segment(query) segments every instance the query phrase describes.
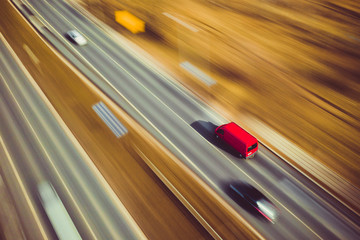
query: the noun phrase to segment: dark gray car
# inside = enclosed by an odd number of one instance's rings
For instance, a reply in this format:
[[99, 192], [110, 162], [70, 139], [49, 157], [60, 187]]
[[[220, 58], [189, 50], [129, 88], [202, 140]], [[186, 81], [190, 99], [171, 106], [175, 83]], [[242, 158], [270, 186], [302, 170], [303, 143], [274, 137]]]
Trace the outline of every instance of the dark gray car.
[[273, 223], [277, 220], [280, 214], [280, 210], [263, 194], [251, 185], [247, 183], [241, 182], [237, 182], [239, 183], [234, 183], [230, 184], [230, 188], [236, 196], [242, 199], [243, 199], [259, 212], [262, 215], [268, 220]]

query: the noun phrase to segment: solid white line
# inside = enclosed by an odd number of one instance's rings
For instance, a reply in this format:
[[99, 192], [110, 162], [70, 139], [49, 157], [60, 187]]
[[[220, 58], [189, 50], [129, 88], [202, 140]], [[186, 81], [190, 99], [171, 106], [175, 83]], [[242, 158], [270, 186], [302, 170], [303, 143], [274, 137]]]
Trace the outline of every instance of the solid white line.
[[[161, 75], [160, 77], [173, 86], [184, 95], [191, 101], [196, 105], [205, 111], [220, 122], [222, 121], [216, 116], [211, 112], [196, 101], [193, 99], [194, 95], [190, 97], [190, 93], [189, 93], [185, 91], [189, 91], [187, 89], [179, 88], [182, 86], [178, 86], [175, 82], [175, 80], [169, 80], [170, 76], [169, 75], [167, 79], [164, 75], [165, 74], [160, 74]], [[97, 45], [95, 42], [91, 41], [94, 45], [116, 65], [129, 75], [132, 78], [140, 84], [148, 91], [154, 96], [157, 98], [157, 97], [133, 76], [122, 66], [117, 63], [117, 61], [116, 61]], [[86, 35], [79, 30], [74, 24], [67, 19], [52, 6], [48, 1], [44, 0], [51, 8], [55, 11], [66, 21], [71, 25], [78, 31], [82, 33], [85, 37]], [[150, 66], [147, 62], [142, 61], [142, 59], [141, 59], [135, 55], [138, 61], [142, 63], [143, 65], [147, 66], [148, 70], [159, 76], [160, 75], [155, 73], [159, 73], [159, 71]], [[37, 12], [40, 17], [62, 38], [64, 39], [62, 35], [59, 33]], [[78, 53], [82, 58], [84, 60], [94, 69], [95, 69], [77, 50], [71, 45], [70, 45], [72, 49]], [[87, 39], [91, 40], [88, 36]], [[37, 11], [32, 7], [34, 9], [35, 13]], [[122, 49], [125, 51], [124, 47]], [[167, 105], [163, 103], [165, 106]], [[153, 71], [156, 70], [156, 72]]]
[[[4, 82], [17, 105], [22, 114], [23, 117], [27, 123], [37, 141], [41, 147], [43, 149], [44, 153], [51, 164], [62, 184], [63, 185], [74, 204], [80, 214], [83, 221], [87, 226], [89, 231], [94, 238], [96, 239], [95, 235], [87, 221], [80, 210], [80, 209], [70, 192], [61, 176], [61, 175], [56, 168], [53, 162], [53, 161], [43, 145], [41, 141], [32, 126], [26, 115], [23, 111], [15, 96], [6, 82], [5, 80]], [[0, 32], [0, 37], [5, 44], [8, 49], [16, 62], [26, 76], [30, 81], [30, 82], [35, 81], [15, 53], [9, 44]]]
[[[148, 54], [147, 52], [140, 48], [136, 45], [120, 35], [112, 29], [105, 25], [101, 23], [99, 23], [100, 21], [90, 13], [85, 16], [82, 12], [75, 8], [72, 8], [75, 10], [85, 18], [90, 19], [91, 17], [91, 21], [107, 33], [108, 36], [116, 42], [121, 41], [123, 45], [127, 45], [129, 47], [125, 49], [124, 47], [120, 46], [123, 50], [130, 54], [138, 61], [144, 65], [149, 70], [170, 84], [197, 106], [202, 109], [210, 115], [219, 122], [223, 122], [224, 119], [220, 119], [218, 115], [216, 115], [208, 109], [202, 105], [197, 101], [203, 101], [199, 97], [195, 95], [190, 91], [182, 85], [169, 74], [164, 71], [162, 65]], [[76, 5], [76, 8], [83, 9], [80, 5], [73, 2], [69, 3], [68, 1], [64, 0], [64, 1], [73, 6]], [[214, 111], [214, 110], [211, 106], [207, 105], [209, 107]], [[144, 62], [144, 56], [147, 59]], [[112, 37], [116, 34], [116, 38]], [[140, 54], [143, 57], [139, 57]], [[156, 62], [156, 64], [152, 63]]]
[[111, 119], [112, 118], [108, 116], [104, 109], [97, 105], [95, 106], [94, 104], [93, 109], [97, 114], [102, 121], [112, 132], [117, 138], [118, 138], [123, 135], [122, 131], [121, 130], [115, 121]]
[[185, 202], [184, 205], [188, 206], [189, 211], [198, 219], [198, 221], [202, 223], [206, 229], [209, 229], [209, 234], [211, 231], [211, 235], [215, 238], [218, 239], [222, 239], [212, 227], [190, 203], [164, 175], [148, 158], [136, 145], [134, 145], [136, 149], [135, 149], [144, 159], [150, 167], [158, 176], [164, 183], [174, 194], [181, 202]]
[[[33, 6], [26, 0], [25, 0], [28, 4], [38, 15], [43, 21], [47, 23], [48, 27], [58, 34], [58, 36], [66, 42], [69, 47], [73, 49], [73, 51], [77, 53], [79, 57], [80, 57], [97, 73], [115, 90], [118, 91], [113, 86], [103, 75], [98, 72], [94, 66], [88, 62], [86, 58], [85, 58], [70, 44], [68, 42], [55, 28], [53, 28], [51, 24], [47, 22]], [[185, 92], [186, 90], [187, 89], [182, 89], [173, 81], [168, 80], [167, 78], [163, 76], [165, 74], [161, 74], [161, 77], [166, 80], [166, 81], [172, 85], [183, 94], [190, 100], [198, 106], [216, 119], [220, 122], [223, 120], [220, 120], [220, 119], [207, 109], [197, 102], [191, 97], [190, 98], [190, 93]], [[124, 68], [120, 65], [105, 52], [94, 42], [88, 37], [89, 42], [93, 42], [94, 45], [118, 66], [132, 78], [139, 83], [139, 81], [134, 77]], [[62, 17], [71, 25], [79, 32], [85, 36], [87, 36], [81, 31], [67, 19], [63, 17], [61, 13], [60, 13], [49, 3], [45, 0], [44, 0], [48, 5]], [[141, 60], [140, 58], [136, 57], [142, 64], [147, 66], [149, 70], [154, 72], [155, 73], [153, 68], [149, 66], [149, 64]], [[149, 90], [144, 87], [142, 83], [140, 83], [145, 89], [149, 91]], [[155, 95], [150, 91], [151, 94], [156, 97], [156, 95]], [[167, 105], [163, 103], [165, 106]]]
[[[70, 130], [56, 111], [40, 88], [28, 72], [24, 66], [24, 73], [30, 76], [29, 80], [31, 79], [34, 81], [30, 81], [33, 85], [44, 102], [50, 110], [58, 122], [70, 139], [79, 152], [83, 159], [85, 159], [88, 165], [101, 183], [101, 185], [105, 188], [107, 193], [109, 193], [115, 205], [127, 220], [132, 229], [136, 235], [140, 239], [147, 239], [145, 235], [122, 203], [99, 171], [85, 151]], [[84, 76], [73, 66], [67, 62], [65, 58], [52, 48], [38, 33], [27, 21], [17, 9], [16, 7], [11, 4], [14, 8], [29, 26], [33, 29], [35, 33], [43, 43], [47, 45], [49, 49], [65, 63], [69, 65], [67, 66], [73, 71], [85, 82], [87, 82]], [[90, 231], [94, 237], [95, 235], [91, 229], [90, 230]], [[20, 61], [14, 52], [15, 58]]]
[[[206, 176], [206, 174], [197, 167], [183, 152], [179, 149], [151, 122], [127, 99], [117, 89], [94, 67], [84, 58], [89, 65], [117, 92], [126, 100], [128, 104], [132, 106], [152, 127], [172, 145], [187, 161], [190, 165], [194, 167], [215, 189], [220, 190], [216, 184], [212, 180]], [[252, 178], [243, 170], [235, 164], [227, 157], [205, 139], [208, 143], [211, 146], [221, 154], [245, 175], [255, 183], [265, 192], [278, 202], [285, 209], [312, 232], [320, 238], [318, 234], [302, 221], [294, 214], [277, 200], [263, 188]], [[160, 102], [172, 112], [190, 128], [190, 126], [184, 120], [153, 93], [134, 77], [125, 69], [109, 56], [98, 46], [94, 43], [100, 51], [104, 53], [110, 59], [132, 78], [136, 81], [146, 90], [152, 95]], [[74, 26], [74, 25], [65, 18], [52, 6], [46, 1], [45, 2], [67, 21]], [[43, 17], [31, 6], [38, 14], [43, 20]], [[61, 36], [54, 28], [53, 29]], [[45, 19], [44, 20], [51, 26]], [[77, 52], [79, 51], [74, 50]]]
[[[43, 238], [44, 239], [48, 239], [48, 238], [43, 227], [32, 203], [24, 185], [18, 172], [13, 161], [4, 141], [3, 140], [2, 136], [0, 134], [0, 144], [4, 150], [5, 153], [17, 180], [21, 190], [22, 191], [26, 201], [29, 206], [33, 216]], [[0, 74], [2, 77], [1, 73]]]
[[[277, 161], [272, 161], [273, 164], [277, 165], [278, 169], [282, 171], [282, 173], [288, 177], [288, 181], [290, 181], [290, 180], [297, 183], [297, 184], [301, 186], [302, 191], [304, 191], [304, 193], [309, 192], [312, 194], [312, 198], [316, 199], [316, 201], [320, 202], [337, 214], [343, 217], [343, 219], [347, 221], [347, 223], [351, 225], [355, 228], [360, 229], [360, 227], [353, 222], [354, 221], [349, 220], [347, 216], [342, 212], [337, 209], [330, 204], [321, 197], [316, 194], [313, 190], [308, 187], [303, 183], [292, 175], [284, 170], [281, 165], [276, 162]], [[259, 154], [263, 154], [265, 157], [265, 154], [261, 152], [257, 153]], [[310, 180], [310, 182], [313, 182], [311, 179]], [[300, 171], [299, 174], [302, 174]]]
[[[162, 78], [172, 85], [186, 96], [197, 105], [219, 121], [223, 121], [220, 119], [207, 109], [205, 108], [200, 104], [192, 99], [192, 97], [188, 97], [189, 94], [187, 89], [183, 89], [179, 87], [183, 87], [176, 84], [178, 83], [173, 80], [168, 80], [168, 78], [172, 78], [173, 77], [168, 77], [163, 76], [169, 74], [159, 73], [159, 71], [160, 70], [155, 69], [156, 73], [160, 74]], [[259, 186], [263, 191], [267, 192], [266, 190], [262, 188], [260, 184], [258, 184], [255, 180], [250, 177], [240, 168], [229, 159], [210, 143], [208, 142], [211, 146], [221, 154], [242, 172]], [[114, 60], [103, 51], [100, 47], [95, 44], [99, 50], [103, 52], [106, 55], [117, 65], [121, 68], [127, 73], [134, 79], [137, 81], [137, 79], [136, 79]], [[299, 220], [301, 222], [310, 229], [313, 233], [317, 234], [311, 230], [308, 226], [299, 219], [289, 210], [273, 197], [276, 201], [280, 203], [285, 209], [289, 211], [289, 213]], [[146, 62], [145, 62], [137, 56], [135, 55], [138, 60], [149, 68], [149, 70], [155, 70]], [[166, 104], [162, 102], [163, 104], [173, 112]], [[144, 86], [143, 87], [150, 92], [152, 92]], [[151, 94], [157, 98], [153, 93], [151, 93]], [[56, 9], [54, 10], [56, 11], [61, 15]], [[182, 120], [182, 118], [178, 116], [181, 120]], [[69, 22], [68, 20], [69, 24], [73, 24]], [[267, 193], [268, 194], [271, 196], [271, 194]], [[83, 15], [83, 14], [79, 12], [79, 13]], [[53, 8], [51, 5], [50, 6]]]
[[[285, 158], [277, 154], [275, 150], [270, 147], [263, 144], [263, 146], [269, 150], [271, 152], [276, 154], [274, 156], [278, 158], [289, 165], [289, 166], [293, 168], [300, 174], [304, 176], [312, 183], [313, 183], [331, 196], [338, 201], [344, 205], [344, 206], [358, 215], [355, 211], [353, 211], [351, 207], [336, 196], [333, 194], [328, 190], [320, 185], [317, 181], [313, 180], [311, 176], [308, 174], [302, 171], [296, 166], [294, 165]], [[296, 181], [307, 189], [316, 196], [316, 194], [297, 179], [281, 168], [281, 167], [278, 163], [274, 162], [281, 170], [294, 180]], [[325, 203], [331, 208], [335, 211], [336, 211], [341, 215], [345, 216], [337, 210], [328, 203], [319, 198], [317, 199], [321, 200], [324, 204]], [[272, 129], [268, 127], [268, 130], [274, 131]], [[299, 149], [299, 151], [304, 151], [301, 149]], [[355, 227], [359, 228], [359, 225]], [[353, 225], [355, 224], [350, 221]], [[264, 123], [261, 124], [264, 125]]]
[[[188, 162], [191, 165], [211, 184], [212, 184], [215, 189], [218, 189], [217, 185], [209, 178], [179, 149], [147, 118], [119, 91], [94, 67], [81, 55], [78, 55], [83, 58], [83, 60], [87, 62], [87, 63], [98, 75], [102, 77], [107, 84], [113, 88], [113, 90], [117, 92], [135, 111], [146, 121], [168, 142], [172, 145], [172, 147], [176, 149]], [[121, 68], [131, 77], [141, 85], [142, 85], [144, 89], [148, 91], [152, 95], [166, 107], [188, 125], [184, 120], [180, 117], [171, 109], [141, 83], [134, 77], [125, 69], [114, 60], [110, 57], [109, 57], [113, 62]], [[61, 34], [56, 31], [34, 8], [30, 5], [33, 10], [48, 24], [56, 33], [62, 37]], [[94, 43], [102, 52], [104, 51], [100, 48]], [[73, 49], [75, 51], [79, 54], [78, 50]], [[107, 55], [105, 52], [103, 54]], [[56, 8], [55, 11], [57, 12]], [[50, 6], [53, 8], [51, 5]]]
[[[220, 119], [211, 112], [196, 101], [193, 99], [194, 95], [190, 97], [190, 93], [184, 92], [189, 90], [185, 89], [181, 89], [174, 81], [169, 81], [170, 76], [167, 78], [163, 76], [165, 74], [161, 74], [161, 78], [165, 80], [172, 85], [183, 94], [196, 105], [221, 122], [222, 120]], [[127, 71], [124, 67], [120, 65], [105, 52], [94, 42], [93, 42], [96, 47], [102, 52], [110, 59], [111, 59], [113, 63], [119, 67], [131, 77], [139, 83], [139, 81]], [[85, 36], [85, 34], [80, 31], [74, 24], [67, 19], [52, 6], [48, 1], [44, 0], [44, 1], [66, 21]], [[151, 67], [148, 63], [143, 61], [135, 55], [138, 61], [140, 61], [142, 64], [147, 66], [149, 71], [150, 70], [154, 73], [158, 73], [158, 70]], [[49, 25], [50, 25], [53, 30], [58, 33], [58, 35], [62, 37], [63, 38], [61, 34], [56, 31], [37, 11], [38, 14]], [[140, 83], [144, 88], [150, 92], [152, 92], [151, 91], [144, 87], [142, 83]], [[78, 54], [80, 54], [76, 49], [71, 46]], [[87, 60], [85, 61], [95, 69]], [[151, 94], [156, 97], [157, 96], [152, 93]], [[122, 49], [125, 51], [124, 47]], [[33, 7], [34, 11], [36, 11]], [[90, 39], [89, 37], [86, 38]], [[165, 105], [167, 104], [162, 103]], [[156, 70], [156, 72], [153, 71]]]

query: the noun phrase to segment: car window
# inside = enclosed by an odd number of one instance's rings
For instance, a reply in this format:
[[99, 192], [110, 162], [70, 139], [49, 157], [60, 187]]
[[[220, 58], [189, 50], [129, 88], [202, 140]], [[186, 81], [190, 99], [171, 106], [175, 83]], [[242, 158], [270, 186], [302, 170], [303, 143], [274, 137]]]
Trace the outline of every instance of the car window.
[[69, 31], [69, 35], [72, 37], [74, 37], [74, 38], [79, 36], [79, 33], [75, 31]]
[[248, 148], [248, 152], [249, 152], [257, 147], [257, 143], [254, 144]]
[[217, 133], [224, 135], [222, 134], [224, 134], [224, 130], [222, 129], [218, 129]]

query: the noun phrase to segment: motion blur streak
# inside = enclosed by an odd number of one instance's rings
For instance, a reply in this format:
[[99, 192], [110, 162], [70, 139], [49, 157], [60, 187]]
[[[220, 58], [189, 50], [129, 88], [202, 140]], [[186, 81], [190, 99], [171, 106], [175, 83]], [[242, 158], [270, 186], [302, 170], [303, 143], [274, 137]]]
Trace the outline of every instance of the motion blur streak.
[[[70, 29], [76, 28], [89, 39], [89, 45], [82, 47], [77, 47], [75, 53], [86, 59], [87, 64], [101, 74], [101, 78], [89, 76], [92, 81], [140, 123], [190, 168], [200, 176], [210, 185], [216, 185], [213, 189], [225, 199], [263, 235], [271, 239], [288, 238], [332, 238], [341, 231], [342, 236], [352, 237], [357, 236], [358, 230], [352, 225], [339, 225], [337, 231], [327, 227], [325, 223], [330, 219], [316, 219], [304, 211], [304, 205], [293, 201], [287, 193], [283, 193], [278, 185], [279, 179], [296, 179], [302, 183], [301, 189], [314, 199], [331, 213], [332, 221], [357, 222], [358, 216], [330, 196], [320, 188], [282, 161], [264, 147], [260, 145], [260, 154], [250, 161], [239, 161], [229, 149], [215, 141], [213, 132], [216, 126], [223, 123], [224, 119], [203, 103], [190, 94], [186, 95], [171, 84], [167, 78], [162, 76], [145, 66], [111, 38], [106, 35], [84, 17], [78, 14], [71, 14], [74, 10], [65, 3], [51, 0], [42, 4], [37, 1], [28, 1], [40, 16], [45, 19], [50, 29], [56, 29], [56, 34], [60, 34]], [[282, 214], [277, 223], [271, 226], [264, 222], [259, 220], [244, 207], [239, 206], [229, 198], [227, 191], [228, 184], [239, 179], [247, 181], [268, 193], [271, 200], [275, 199], [281, 203], [280, 207]], [[326, 206], [323, 202], [342, 210], [337, 212]], [[306, 208], [317, 207], [314, 203], [308, 202]], [[64, 51], [64, 55], [71, 56], [68, 52]], [[63, 41], [63, 37], [59, 37], [59, 41]]]
[[[78, 210], [83, 220], [87, 226], [93, 237], [96, 235], [92, 232], [90, 225], [89, 227], [88, 222], [80, 211], [78, 206], [70, 192], [64, 181], [53, 162], [53, 161], [46, 148], [43, 144], [42, 141], [33, 127], [27, 116], [24, 112], [16, 97], [13, 93], [8, 85], [5, 80], [5, 83], [8, 89], [22, 114], [22, 115], [26, 122], [29, 129], [31, 129], [33, 135], [37, 142], [41, 147], [44, 153], [51, 164], [64, 187]], [[41, 91], [32, 77], [17, 56], [13, 50], [1, 34], [1, 37], [8, 49], [10, 53], [17, 63], [19, 67], [26, 76], [29, 81], [37, 91], [41, 93]], [[31, 98], [27, 93], [25, 85], [20, 84], [16, 87], [22, 87], [23, 96], [26, 96], [27, 100]], [[57, 135], [50, 131], [49, 131], [51, 135], [51, 139], [55, 139]], [[48, 122], [43, 122], [41, 119], [43, 126], [47, 126], [49, 128]], [[40, 94], [44, 100], [46, 97]], [[40, 175], [39, 173], [35, 175]], [[35, 170], [38, 171], [40, 170]]]
[[[127, 143], [121, 144], [110, 137], [106, 136], [106, 127], [91, 109], [92, 105], [100, 100], [98, 95], [89, 90], [80, 80], [78, 76], [67, 67], [65, 62], [59, 61], [56, 56], [31, 30], [27, 25], [19, 19], [11, 8], [4, 4], [5, 16], [11, 16], [12, 21], [5, 21], [0, 26], [7, 33], [6, 38], [11, 39], [11, 43], [17, 53], [31, 66], [22, 47], [24, 41], [36, 54], [40, 60], [41, 68], [28, 67], [33, 76], [37, 76], [36, 81], [46, 90], [46, 94], [62, 117], [76, 134], [76, 138], [86, 142], [87, 152], [92, 154], [91, 158], [96, 164], [109, 182], [111, 182], [119, 197], [126, 200], [127, 207], [146, 231], [146, 236], [162, 236], [168, 239], [172, 239], [187, 236], [192, 236], [198, 239], [210, 239], [209, 235], [201, 226], [171, 194], [145, 165], [139, 161], [138, 157], [134, 158], [132, 151], [123, 151]], [[103, 221], [96, 221], [97, 213], [81, 199], [82, 207], [86, 207], [86, 214], [92, 215], [86, 218], [96, 226], [92, 228], [102, 238], [110, 239], [108, 232], [102, 229]], [[113, 218], [117, 211], [112, 210], [109, 219], [112, 225], [116, 225], [115, 230], [127, 234], [121, 226], [121, 220]], [[71, 149], [72, 146], [61, 147], [52, 145], [46, 147], [52, 152], [56, 149]], [[74, 158], [59, 155], [58, 157], [60, 163]], [[81, 167], [77, 166], [71, 168], [80, 174], [85, 175]], [[101, 196], [106, 202], [106, 194], [100, 193], [91, 196]], [[82, 195], [83, 188], [79, 187], [77, 197]], [[84, 237], [84, 230], [80, 232], [85, 239], [92, 239], [89, 236]], [[97, 186], [91, 180], [87, 179], [91, 186]], [[23, 31], [15, 31], [19, 25]], [[124, 239], [134, 239], [130, 236], [125, 236]], [[144, 195], [153, 197], [152, 199], [144, 198]], [[71, 160], [76, 164], [83, 161]], [[78, 228], [79, 220], [74, 219]], [[70, 185], [76, 186], [77, 180]], [[51, 181], [53, 185], [57, 185], [56, 181]], [[125, 171], [127, 174], [118, 174]], [[74, 94], [70, 98], [69, 93]], [[107, 203], [108, 207], [112, 205]], [[49, 62], [53, 64], [45, 64]], [[142, 237], [134, 237], [137, 239]]]
[[[31, 210], [33, 216], [37, 225], [37, 227], [40, 231], [43, 239], [49, 239], [46, 234], [43, 227], [33, 206], [33, 204], [31, 200], [30, 201], [29, 196], [26, 190], [17, 170], [9, 153], [3, 140], [1, 136], [0, 137], [0, 144], [4, 150], [8, 160], [14, 173], [17, 180], [26, 199], [26, 201]], [[1, 78], [3, 78], [1, 74], [0, 73]], [[1, 106], [0, 108], [1, 110]]]
[[[111, 38], [96, 27], [83, 16], [62, 1], [29, 1], [39, 18], [44, 18], [48, 28], [54, 31], [49, 39], [64, 55], [73, 60], [75, 55], [79, 59], [86, 59], [82, 63], [87, 65], [90, 80], [109, 96], [196, 173], [223, 198], [261, 234], [270, 239], [308, 239], [319, 238], [330, 239], [340, 237], [350, 239], [355, 238], [360, 234], [357, 226], [360, 221], [358, 216], [294, 169], [290, 167], [270, 151], [263, 146], [259, 147], [260, 154], [250, 161], [240, 161], [231, 150], [214, 139], [214, 129], [226, 120], [201, 101], [190, 94], [185, 94], [165, 77], [150, 69]], [[269, 224], [244, 205], [239, 204], [229, 197], [228, 190], [229, 184], [240, 180], [246, 181], [263, 190], [272, 200], [276, 199], [280, 204], [282, 214], [274, 225]], [[89, 41], [88, 45], [81, 47], [73, 47], [61, 34], [75, 28], [79, 30]], [[297, 186], [306, 195], [315, 201], [308, 201], [308, 198], [295, 199], [278, 184], [282, 180], [287, 180], [294, 183], [302, 183]], [[330, 214], [320, 217], [309, 214], [308, 210], [320, 206]], [[249, 77], [261, 70], [254, 61], [254, 65], [247, 63], [244, 69], [251, 69]], [[249, 96], [258, 89], [263, 90], [261, 86], [252, 90], [242, 89], [237, 94], [244, 93], [244, 97]], [[242, 94], [239, 98], [243, 104], [251, 106], [262, 111], [262, 107], [257, 108], [252, 101], [244, 101]], [[240, 63], [229, 58], [229, 66]], [[80, 69], [84, 69], [84, 65], [72, 61]], [[267, 115], [261, 111], [258, 115], [266, 119]], [[214, 48], [216, 54], [222, 54], [222, 50]], [[97, 77], [89, 68], [102, 75]], [[74, 81], [68, 85], [75, 86], [78, 82]], [[251, 52], [256, 52], [257, 48], [250, 48]], [[107, 132], [102, 129], [102, 134], [106, 136]], [[222, 113], [226, 114], [227, 110], [223, 109]], [[86, 112], [83, 108], [79, 113]], [[252, 41], [246, 41], [250, 46]], [[230, 99], [227, 105], [232, 105]], [[275, 87], [271, 84], [269, 89]], [[238, 54], [240, 58], [244, 54]], [[224, 48], [228, 49], [225, 43]], [[327, 224], [331, 222], [336, 224]]]
[[[120, 213], [109, 199], [103, 197], [108, 195], [89, 169], [87, 165], [81, 158], [72, 145], [57, 122], [41, 99], [38, 94], [24, 76], [20, 70], [11, 68], [11, 72], [19, 76], [13, 78], [13, 81], [5, 82], [18, 108], [25, 120], [25, 126], [29, 128], [29, 135], [33, 140], [33, 145], [39, 148], [33, 151], [42, 153], [42, 157], [37, 157], [28, 169], [28, 175], [34, 175], [30, 178], [33, 183], [35, 177], [40, 175], [42, 179], [51, 179], [65, 205], [69, 211], [77, 226], [86, 226], [79, 229], [82, 235], [90, 239], [94, 239], [101, 238], [105, 236], [112, 236], [116, 238], [121, 236], [131, 240], [139, 238], [133, 232], [133, 228], [128, 226], [127, 219], [123, 219], [122, 213]], [[20, 65], [28, 77], [34, 81], [24, 67]], [[8, 55], [7, 61], [10, 61], [15, 55], [6, 54]], [[25, 166], [26, 162], [30, 162], [30, 158], [22, 164]], [[54, 174], [50, 175], [49, 168]], [[34, 172], [29, 171], [31, 169], [35, 169]], [[98, 233], [93, 233], [94, 229]], [[95, 222], [97, 227], [93, 226]], [[13, 62], [12, 66], [16, 66]], [[81, 192], [81, 196], [77, 195]], [[21, 63], [17, 58], [19, 64]]]

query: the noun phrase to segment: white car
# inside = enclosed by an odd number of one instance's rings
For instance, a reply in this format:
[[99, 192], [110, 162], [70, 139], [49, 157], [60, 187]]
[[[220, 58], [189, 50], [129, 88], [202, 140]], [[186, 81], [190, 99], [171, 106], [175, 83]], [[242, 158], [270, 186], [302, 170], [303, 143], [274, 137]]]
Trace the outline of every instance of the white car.
[[70, 30], [72, 31], [68, 31], [67, 34], [71, 39], [73, 41], [77, 44], [81, 46], [86, 45], [87, 43], [87, 41], [78, 31], [74, 30]]

